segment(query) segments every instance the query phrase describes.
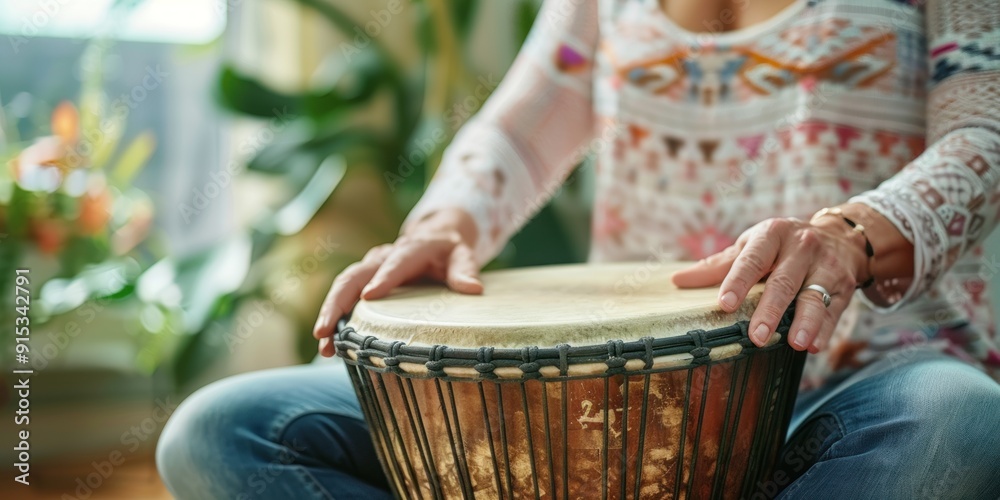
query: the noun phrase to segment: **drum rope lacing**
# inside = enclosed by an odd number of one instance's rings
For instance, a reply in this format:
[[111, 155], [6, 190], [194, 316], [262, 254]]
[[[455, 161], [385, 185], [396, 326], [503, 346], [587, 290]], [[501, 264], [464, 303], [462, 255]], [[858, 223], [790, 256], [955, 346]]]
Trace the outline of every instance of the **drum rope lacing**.
[[[353, 351], [356, 359], [344, 358], [349, 363], [362, 365], [373, 370], [414, 377], [448, 377], [447, 368], [471, 368], [482, 378], [490, 379], [507, 378], [498, 376], [496, 370], [503, 368], [520, 371], [520, 379], [553, 378], [542, 373], [541, 368], [558, 367], [560, 377], [569, 376], [570, 366], [603, 362], [607, 367], [605, 373], [611, 375], [625, 372], [627, 363], [632, 360], [644, 360], [643, 370], [652, 370], [656, 358], [674, 355], [691, 355], [688, 364], [679, 363], [671, 366], [679, 367], [712, 363], [712, 348], [737, 344], [742, 347], [737, 356], [757, 350], [768, 350], [781, 347], [782, 341], [760, 349], [748, 337], [748, 321], [740, 321], [734, 324], [710, 330], [695, 329], [678, 336], [661, 338], [643, 337], [634, 341], [610, 340], [603, 344], [576, 346], [561, 344], [551, 347], [498, 348], [489, 346], [476, 348], [459, 348], [442, 345], [424, 346], [413, 346], [400, 341], [380, 340], [374, 336], [362, 334], [341, 320], [335, 338], [335, 348], [341, 355]], [[794, 312], [794, 302], [788, 309], [776, 329], [778, 333], [787, 334]], [[403, 369], [400, 363], [423, 366], [427, 372]], [[725, 356], [721, 361], [730, 359], [734, 356]], [[380, 360], [381, 367], [373, 359]]]

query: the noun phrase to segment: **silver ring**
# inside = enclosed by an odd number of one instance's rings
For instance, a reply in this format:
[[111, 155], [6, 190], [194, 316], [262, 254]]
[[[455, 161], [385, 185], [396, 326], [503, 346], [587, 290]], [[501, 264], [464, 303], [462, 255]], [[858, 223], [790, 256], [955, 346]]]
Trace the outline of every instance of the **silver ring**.
[[830, 305], [832, 297], [830, 293], [826, 289], [820, 285], [816, 284], [812, 284], [807, 286], [802, 290], [812, 290], [818, 292], [822, 295], [822, 299], [824, 306], [828, 308]]

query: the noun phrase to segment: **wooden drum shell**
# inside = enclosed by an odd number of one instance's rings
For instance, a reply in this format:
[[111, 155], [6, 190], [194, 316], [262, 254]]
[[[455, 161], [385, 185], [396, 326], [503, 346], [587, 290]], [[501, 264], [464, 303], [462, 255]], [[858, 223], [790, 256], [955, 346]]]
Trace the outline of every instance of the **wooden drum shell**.
[[485, 291], [481, 297], [456, 294], [439, 287], [406, 287], [381, 300], [359, 302], [348, 321], [342, 321], [335, 337], [336, 352], [346, 362], [389, 483], [399, 499], [471, 498], [620, 499], [740, 498], [752, 495], [773, 466], [788, 425], [806, 353], [792, 350], [785, 340], [793, 312], [789, 309], [768, 344], [758, 349], [747, 337], [748, 322], [763, 292], [764, 285], [754, 286], [736, 312], [725, 313], [718, 309], [718, 289], [678, 290], [669, 279], [684, 263], [636, 262], [611, 264], [550, 266], [483, 273]]
[[762, 349], [752, 349], [732, 357], [703, 364], [581, 377], [561, 376], [530, 379], [476, 379], [414, 375], [384, 367], [362, 366], [350, 356], [345, 357], [382, 463], [398, 498], [555, 498], [566, 499], [591, 498], [625, 499], [738, 498], [747, 494], [770, 472], [788, 425], [804, 357], [781, 341]]

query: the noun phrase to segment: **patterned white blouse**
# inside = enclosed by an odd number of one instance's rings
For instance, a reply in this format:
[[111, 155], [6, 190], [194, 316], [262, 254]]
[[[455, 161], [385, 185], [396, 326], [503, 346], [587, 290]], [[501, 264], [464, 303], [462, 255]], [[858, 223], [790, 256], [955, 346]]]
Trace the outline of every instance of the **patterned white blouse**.
[[769, 20], [742, 30], [692, 33], [671, 22], [656, 0], [547, 0], [529, 38], [497, 92], [454, 139], [424, 197], [407, 219], [407, 224], [443, 207], [462, 207], [474, 216], [480, 232], [475, 254], [482, 265], [494, 257], [512, 234], [548, 200], [583, 155], [595, 154], [597, 165], [591, 260], [700, 259], [726, 247], [751, 225], [771, 217], [808, 217], [818, 209], [851, 201], [864, 202], [888, 218], [916, 247], [914, 278], [889, 308], [878, 308], [859, 295], [841, 321], [827, 351], [810, 357], [805, 384], [816, 384], [836, 370], [861, 366], [882, 355], [906, 355], [908, 346], [935, 346], [998, 377], [1000, 365], [987, 286], [1000, 265], [997, 255], [984, 255], [980, 244], [998, 223], [1000, 203], [1000, 1], [985, 0], [798, 0]]

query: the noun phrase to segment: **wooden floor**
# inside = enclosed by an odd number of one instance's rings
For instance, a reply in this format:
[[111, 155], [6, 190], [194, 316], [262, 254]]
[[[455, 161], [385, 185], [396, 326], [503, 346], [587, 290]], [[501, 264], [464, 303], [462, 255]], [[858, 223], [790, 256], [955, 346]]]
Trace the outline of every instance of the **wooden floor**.
[[158, 477], [152, 455], [134, 458], [115, 468], [112, 474], [88, 495], [87, 486], [82, 486], [78, 480], [85, 481], [88, 474], [95, 472], [93, 467], [89, 461], [46, 464], [31, 468], [31, 486], [7, 489], [0, 497], [15, 500], [65, 500], [72, 499], [103, 500], [168, 500], [173, 499]]

